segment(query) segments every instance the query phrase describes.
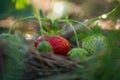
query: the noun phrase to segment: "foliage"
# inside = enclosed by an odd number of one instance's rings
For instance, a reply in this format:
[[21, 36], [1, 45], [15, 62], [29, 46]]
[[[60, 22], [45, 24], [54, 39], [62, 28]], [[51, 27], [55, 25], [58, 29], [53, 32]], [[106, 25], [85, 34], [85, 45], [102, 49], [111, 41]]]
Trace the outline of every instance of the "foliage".
[[1, 34], [0, 37], [0, 49], [2, 49], [4, 50], [0, 52], [5, 55], [5, 59], [2, 61], [6, 62], [4, 64], [4, 68], [2, 76], [3, 75], [2, 79], [3, 78], [2, 80], [16, 80], [20, 79], [21, 80], [22, 75], [23, 76], [25, 64], [24, 65], [25, 58], [25, 54], [26, 56], [27, 50], [28, 50], [26, 45], [24, 43], [22, 39], [16, 35], [6, 34]]
[[13, 3], [14, 1], [16, 9], [24, 9], [26, 6], [28, 2], [28, 0], [12, 0]]

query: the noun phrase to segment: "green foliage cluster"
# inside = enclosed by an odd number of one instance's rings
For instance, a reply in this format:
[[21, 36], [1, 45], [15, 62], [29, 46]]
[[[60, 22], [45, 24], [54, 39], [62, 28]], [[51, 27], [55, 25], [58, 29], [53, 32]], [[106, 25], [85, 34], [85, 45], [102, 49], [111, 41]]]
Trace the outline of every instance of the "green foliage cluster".
[[25, 44], [23, 39], [16, 35], [6, 34], [1, 34], [0, 37], [0, 49], [2, 49], [1, 52], [1, 56], [2, 54], [6, 57], [4, 58], [3, 59], [4, 62], [2, 63], [4, 64], [3, 67], [4, 67], [3, 69], [3, 73], [1, 79], [4, 80], [21, 80], [21, 76], [22, 77], [24, 72], [25, 64], [24, 65], [26, 55], [28, 51], [26, 44]]

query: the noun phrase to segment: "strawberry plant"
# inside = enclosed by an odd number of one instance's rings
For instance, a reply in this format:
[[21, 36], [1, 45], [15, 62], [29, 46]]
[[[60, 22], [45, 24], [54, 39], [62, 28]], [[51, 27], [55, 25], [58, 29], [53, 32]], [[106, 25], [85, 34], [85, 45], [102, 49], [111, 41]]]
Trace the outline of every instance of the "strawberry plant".
[[[101, 77], [100, 80], [106, 80], [111, 78], [108, 78], [116, 73], [114, 72], [118, 72], [117, 69], [119, 69], [119, 62], [116, 64], [112, 58], [115, 56], [109, 51], [108, 50], [109, 46], [108, 44], [108, 40], [107, 36], [104, 36], [102, 32], [96, 29], [95, 30], [90, 27], [89, 26], [93, 23], [96, 25], [94, 22], [98, 20], [101, 20], [110, 16], [119, 6], [118, 4], [117, 8], [115, 8], [110, 12], [93, 19], [92, 19], [87, 22], [86, 23], [75, 20], [69, 19], [67, 15], [64, 19], [56, 19], [54, 20], [50, 19], [43, 14], [42, 10], [37, 10], [33, 8], [33, 12], [34, 12], [33, 16], [24, 17], [17, 20], [10, 26], [8, 33], [4, 33], [0, 34], [0, 48], [4, 49], [2, 50], [1, 50], [4, 54], [6, 56], [5, 65], [3, 76], [3, 80], [18, 80], [18, 79], [22, 80], [25, 70], [27, 75], [27, 79], [29, 77], [34, 80], [33, 78], [36, 77], [47, 77], [51, 76], [53, 74], [60, 74], [64, 75], [65, 72], [69, 72], [69, 75], [75, 75], [72, 80], [80, 80], [78, 79], [85, 80], [97, 80], [96, 76], [97, 77]], [[29, 19], [33, 19], [37, 20], [39, 25], [39, 29], [37, 33], [38, 35], [35, 40], [29, 43], [33, 45], [25, 44], [30, 42], [24, 38], [26, 37], [18, 35], [14, 33], [13, 29], [16, 24], [17, 23], [21, 21], [27, 20]], [[64, 29], [58, 24], [64, 24], [70, 27], [67, 28], [71, 29], [72, 36], [68, 35], [69, 31], [65, 33]], [[77, 32], [82, 28], [84, 28], [88, 33], [85, 34], [84, 37], [81, 37], [82, 33], [84, 34], [84, 32], [80, 32], [80, 33], [79, 37]], [[70, 36], [71, 39], [74, 35], [75, 44], [70, 41], [72, 40], [64, 36]], [[47, 28], [44, 24], [44, 22], [49, 22], [51, 27]], [[23, 6], [16, 5], [16, 7], [20, 9], [20, 7], [22, 8], [26, 6], [21, 5]], [[21, 3], [21, 1], [16, 0], [12, 0], [17, 3], [15, 4]], [[104, 76], [104, 70], [107, 71], [106, 73], [108, 77]], [[116, 80], [117, 80], [119, 75], [115, 74], [118, 76], [112, 78]], [[80, 25], [76, 28], [73, 24], [77, 24]], [[65, 80], [69, 80], [73, 78], [70, 77]], [[26, 0], [23, 0], [24, 4], [26, 4]], [[114, 70], [113, 71], [110, 69], [114, 68]], [[102, 56], [98, 55], [102, 53]], [[116, 66], [112, 65], [114, 64], [118, 65]], [[110, 55], [105, 53], [110, 53]], [[120, 53], [118, 52], [116, 51], [116, 53]], [[105, 64], [109, 64], [109, 66], [107, 65]], [[27, 73], [31, 72], [31, 74]], [[112, 49], [115, 50], [117, 49]], [[118, 59], [119, 61], [119, 56]]]
[[[82, 41], [84, 45], [80, 46], [80, 42], [79, 44], [77, 33], [73, 25], [71, 24], [76, 23], [77, 23], [83, 26], [91, 32], [93, 31], [88, 27], [88, 26], [81, 22], [73, 20], [71, 20], [67, 18], [59, 20], [52, 20], [52, 21], [48, 18], [44, 17], [41, 11], [40, 10], [40, 15], [37, 13], [34, 14], [34, 16], [31, 16], [19, 19], [14, 23], [11, 26], [8, 33], [5, 34], [8, 34], [10, 36], [14, 36], [16, 35], [12, 34], [13, 30], [12, 32], [13, 27], [17, 22], [22, 21], [28, 19], [37, 19], [39, 24], [40, 29], [38, 33], [39, 35], [39, 37], [33, 42], [35, 50], [39, 52], [41, 54], [43, 52], [53, 52], [54, 54], [63, 56], [68, 57], [73, 60], [76, 59], [77, 59], [79, 63], [79, 59], [84, 59], [92, 53], [90, 50], [94, 50], [96, 51], [95, 47], [100, 47], [95, 45], [99, 44], [98, 45], [106, 44], [101, 38], [96, 41], [95, 39], [94, 41], [94, 38], [89, 39], [87, 43], [87, 40], [85, 44], [85, 41]], [[56, 35], [57, 31], [58, 32], [63, 30], [61, 30], [56, 29], [59, 27], [55, 24], [59, 24], [57, 23], [67, 23], [73, 31], [73, 32], [75, 36], [76, 43], [76, 47], [71, 49], [71, 45], [69, 41], [60, 35], [61, 34]], [[50, 32], [48, 32], [44, 29], [42, 21], [49, 21], [53, 22], [51, 23], [53, 27]], [[6, 72], [4, 77], [5, 77], [6, 80], [7, 77], [6, 76], [11, 76], [12, 73]], [[13, 40], [15, 43], [16, 38], [13, 38], [11, 39], [10, 40], [14, 39]], [[94, 44], [90, 44], [91, 42], [89, 43], [89, 41], [93, 41], [92, 43]], [[46, 61], [43, 61], [43, 63], [47, 64]], [[9, 70], [5, 69], [8, 71], [12, 69], [12, 68], [7, 69]], [[99, 40], [104, 42], [100, 43], [102, 42], [97, 42]], [[87, 45], [87, 44], [91, 45], [90, 47], [88, 46]], [[18, 54], [22, 53], [20, 52], [16, 53]], [[53, 33], [51, 35], [51, 32], [55, 32]], [[18, 67], [16, 63], [16, 68]], [[8, 77], [9, 80], [11, 78], [9, 77]], [[77, 55], [78, 57], [78, 58], [76, 57]], [[18, 43], [21, 44], [23, 43]], [[17, 48], [16, 50], [18, 51]], [[59, 32], [61, 33], [63, 32]], [[12, 54], [11, 52], [10, 54]], [[51, 55], [53, 55], [52, 53]], [[19, 61], [18, 63], [20, 63]], [[91, 49], [88, 49], [89, 48]]]

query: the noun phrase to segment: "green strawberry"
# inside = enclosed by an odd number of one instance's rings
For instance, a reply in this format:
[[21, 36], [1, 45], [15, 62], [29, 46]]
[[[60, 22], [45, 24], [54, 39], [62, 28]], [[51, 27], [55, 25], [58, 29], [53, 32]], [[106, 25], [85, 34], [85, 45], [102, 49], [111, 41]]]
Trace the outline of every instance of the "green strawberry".
[[100, 53], [98, 52], [102, 51], [103, 51], [103, 52], [107, 50], [107, 46], [108, 46], [106, 37], [101, 34], [94, 34], [94, 35], [87, 37], [82, 41], [82, 48], [86, 49], [90, 54]]
[[38, 51], [43, 52], [45, 52], [52, 51], [52, 47], [49, 42], [45, 41], [40, 41], [42, 42], [38, 43], [38, 48], [37, 46]]
[[72, 59], [79, 59], [77, 60], [82, 59], [83, 59], [87, 57], [88, 53], [85, 49], [81, 48], [73, 48], [69, 53], [69, 57]]

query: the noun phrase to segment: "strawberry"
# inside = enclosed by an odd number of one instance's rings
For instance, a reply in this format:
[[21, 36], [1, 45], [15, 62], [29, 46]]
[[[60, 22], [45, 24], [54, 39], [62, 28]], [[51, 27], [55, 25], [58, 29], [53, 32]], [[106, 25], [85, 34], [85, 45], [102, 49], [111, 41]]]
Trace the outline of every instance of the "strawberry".
[[38, 43], [37, 48], [38, 51], [43, 52], [48, 52], [52, 51], [52, 47], [49, 42], [45, 41], [40, 41], [42, 42]]
[[79, 59], [77, 60], [82, 59], [83, 59], [87, 57], [88, 53], [86, 49], [82, 48], [74, 48], [70, 51], [69, 52], [69, 57], [72, 59], [77, 59], [75, 60]]
[[52, 49], [54, 53], [55, 54], [64, 56], [68, 56], [67, 55], [70, 49], [70, 43], [68, 42], [69, 41], [64, 38], [60, 36], [42, 36], [38, 37], [38, 39], [34, 42], [34, 46], [37, 48], [39, 43], [45, 40], [46, 41], [50, 43], [52, 47]]
[[106, 51], [107, 47], [108, 47], [107, 38], [101, 34], [94, 34], [94, 35], [87, 37], [82, 41], [82, 48], [86, 49], [88, 52], [92, 54], [97, 53], [101, 51]]

